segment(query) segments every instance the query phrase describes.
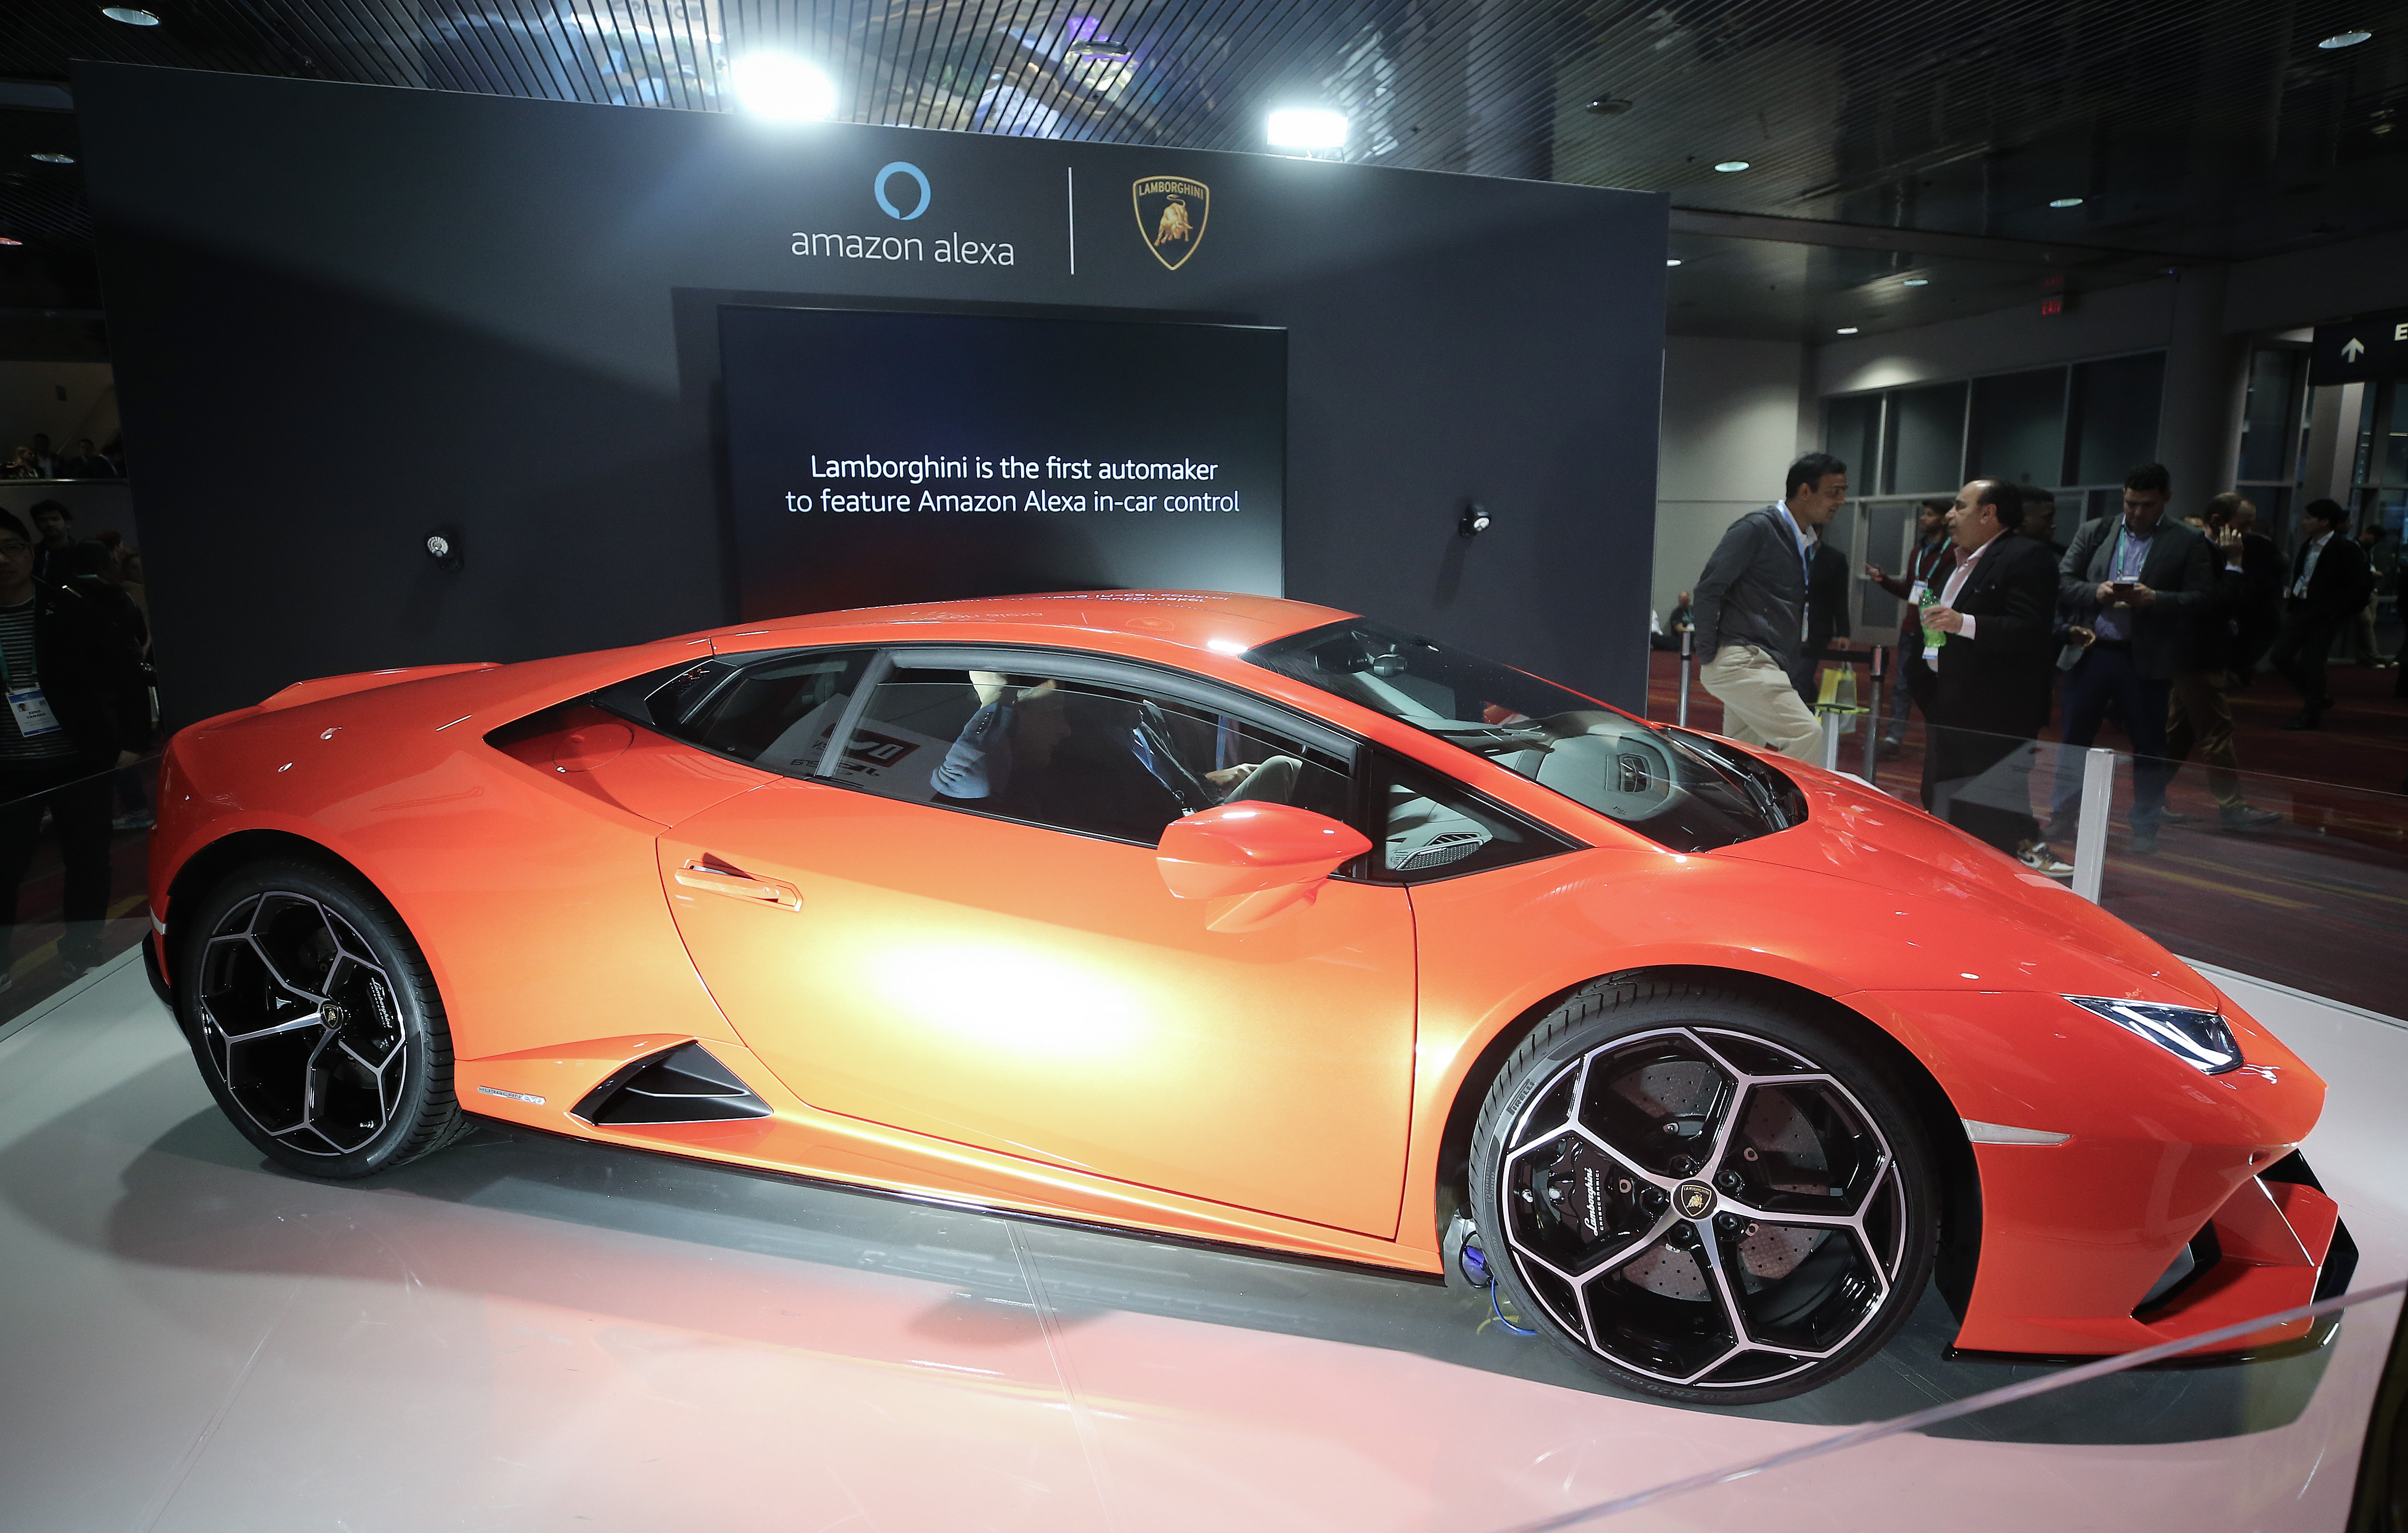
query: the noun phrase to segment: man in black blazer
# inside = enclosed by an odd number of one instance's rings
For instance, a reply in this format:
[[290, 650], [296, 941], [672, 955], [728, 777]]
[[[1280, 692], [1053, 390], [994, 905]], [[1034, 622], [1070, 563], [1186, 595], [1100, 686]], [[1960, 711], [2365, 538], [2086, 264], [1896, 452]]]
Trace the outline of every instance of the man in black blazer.
[[1977, 480], [1963, 486], [1946, 522], [1957, 559], [1924, 624], [1943, 636], [1935, 647], [1910, 648], [1906, 664], [1931, 672], [1931, 728], [1922, 790], [1926, 808], [1962, 829], [2044, 871], [2064, 869], [2042, 844], [2030, 808], [2029, 775], [2037, 749], [2031, 745], [2048, 716], [2052, 625], [2057, 581], [2048, 547], [2014, 535], [2024, 520], [2018, 488], [2009, 480]]
[[1850, 570], [1847, 557], [1819, 535], [1812, 560], [1808, 584], [1806, 635], [1799, 659], [1791, 675], [1802, 698], [1811, 709], [1816, 703], [1821, 663], [1834, 658], [1846, 661], [1851, 626], [1847, 612], [1850, 591]]
[[2331, 499], [2310, 501], [2301, 510], [2301, 538], [2285, 578], [2281, 631], [2271, 652], [2272, 665], [2300, 693], [2304, 709], [2286, 729], [2315, 729], [2333, 701], [2326, 688], [2327, 660], [2342, 627], [2366, 606], [2372, 588], [2372, 572], [2363, 550], [2342, 530], [2348, 514]]
[[2186, 655], [2191, 620], [2216, 600], [2214, 558], [2207, 539], [2196, 530], [2165, 517], [2172, 483], [2164, 466], [2149, 463], [2127, 475], [2122, 515], [2085, 523], [2058, 565], [2060, 599], [2071, 623], [2091, 629], [2097, 637], [2066, 677], [2062, 747], [2057, 759], [2049, 835], [2062, 838], [2072, 831], [2081, 790], [2083, 752], [2092, 744], [2111, 699], [2116, 703], [2134, 752], [2134, 794], [2130, 812], [2132, 852], [2155, 852], [2171, 765], [2166, 759], [2165, 731], [2172, 684]]

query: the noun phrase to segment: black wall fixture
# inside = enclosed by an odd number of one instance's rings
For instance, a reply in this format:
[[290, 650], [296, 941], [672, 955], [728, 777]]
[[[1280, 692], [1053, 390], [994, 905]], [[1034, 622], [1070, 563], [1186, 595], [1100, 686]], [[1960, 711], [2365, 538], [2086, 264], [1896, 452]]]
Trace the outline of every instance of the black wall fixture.
[[[1173, 320], [1284, 327], [1288, 337], [1286, 594], [1397, 621], [1630, 705], [1642, 692], [1668, 204], [1660, 195], [1285, 158], [595, 106], [108, 64], [78, 65], [75, 95], [160, 647], [166, 705], [177, 721], [250, 703], [301, 677], [416, 663], [531, 658], [695, 630], [731, 618], [716, 316], [736, 303]], [[1474, 495], [1515, 508], [1468, 565], [1419, 533]], [[452, 576], [393, 555], [444, 523], [476, 526], [477, 557]], [[1158, 247], [1168, 197], [1180, 197], [1191, 237]]]

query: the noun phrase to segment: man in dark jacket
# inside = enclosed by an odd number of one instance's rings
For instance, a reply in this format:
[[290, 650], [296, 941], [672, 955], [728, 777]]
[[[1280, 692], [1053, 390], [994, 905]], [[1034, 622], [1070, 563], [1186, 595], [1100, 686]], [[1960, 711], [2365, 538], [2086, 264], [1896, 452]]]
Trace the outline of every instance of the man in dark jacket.
[[1725, 708], [1725, 733], [1745, 743], [1759, 744], [1807, 761], [1814, 758], [1821, 728], [1798, 694], [1792, 678], [1807, 636], [1806, 603], [1813, 543], [1807, 530], [1828, 524], [1847, 497], [1846, 465], [1828, 454], [1813, 453], [1791, 465], [1785, 481], [1785, 499], [1742, 516], [1727, 530], [1696, 584], [1697, 653], [1706, 658], [1698, 681]]
[[1954, 563], [1956, 551], [1945, 523], [1954, 503], [1944, 499], [1926, 499], [1919, 504], [1916, 542], [1901, 577], [1889, 577], [1880, 566], [1868, 563], [1866, 576], [1901, 604], [1897, 653], [1901, 659], [1893, 668], [1893, 686], [1880, 754], [1885, 757], [1899, 753], [1908, 724], [1908, 699], [1930, 720], [1932, 704], [1928, 689], [1930, 677], [1928, 669], [1911, 669], [1902, 661], [1910, 650], [1921, 649], [1920, 609], [1925, 593], [1937, 591]]
[[1847, 557], [1819, 536], [1815, 540], [1808, 585], [1806, 636], [1793, 677], [1802, 699], [1811, 709], [1815, 704], [1820, 663], [1832, 659], [1846, 660], [1851, 624], [1847, 614], [1850, 577]]
[[5, 677], [6, 709], [0, 711], [0, 911], [10, 939], [0, 954], [12, 958], [18, 931], [17, 892], [26, 871], [46, 809], [58, 836], [64, 874], [64, 905], [67, 928], [58, 949], [70, 978], [99, 961], [109, 891], [109, 838], [114, 769], [147, 742], [150, 707], [132, 638], [84, 596], [65, 584], [35, 580], [35, 543], [22, 521], [0, 511], [0, 677]]
[[1947, 520], [1957, 560], [1924, 619], [1941, 637], [1937, 646], [1910, 648], [1905, 663], [1929, 674], [1933, 706], [1923, 782], [1924, 802], [1932, 812], [2044, 872], [2071, 872], [2042, 843], [2030, 807], [2029, 777], [2038, 732], [2048, 712], [2052, 621], [2057, 581], [2046, 545], [2014, 534], [2023, 522], [2019, 493], [2013, 482], [1978, 479], [1963, 486]]
[[2156, 852], [2167, 776], [2164, 733], [2172, 680], [2183, 663], [2191, 618], [2214, 598], [2214, 559], [2207, 540], [2194, 529], [2165, 518], [2172, 482], [2164, 466], [2149, 463], [2127, 474], [2121, 517], [2100, 518], [2081, 527], [2059, 565], [2060, 606], [2071, 623], [2090, 629], [2097, 637], [2065, 678], [2063, 742], [2056, 771], [2049, 835], [2059, 839], [2073, 831], [2082, 780], [2081, 752], [2091, 745], [2112, 698], [2117, 705], [2135, 754], [2130, 850], [2143, 854]]
[[2320, 499], [2309, 502], [2301, 510], [2301, 537], [2285, 579], [2281, 632], [2270, 654], [2273, 668], [2285, 675], [2303, 698], [2302, 713], [2284, 727], [2291, 729], [2317, 729], [2323, 712], [2333, 704], [2326, 686], [2327, 662], [2339, 632], [2366, 605], [2372, 587], [2371, 569], [2362, 549], [2342, 530], [2348, 514], [2333, 500]]
[[[2280, 823], [2280, 815], [2249, 807], [2242, 794], [2229, 695], [2243, 651], [2243, 615], [2273, 599], [2279, 592], [2280, 573], [2249, 572], [2242, 510], [2254, 514], [2254, 507], [2238, 494], [2229, 492], [2212, 498], [2200, 521], [2215, 550], [2214, 598], [2193, 616], [2186, 656], [2171, 690], [2166, 740], [2169, 764], [2177, 770], [2195, 747], [2207, 766], [2207, 787], [2217, 802], [2222, 829], [2239, 831]], [[2166, 818], [2183, 818], [2169, 810]]]

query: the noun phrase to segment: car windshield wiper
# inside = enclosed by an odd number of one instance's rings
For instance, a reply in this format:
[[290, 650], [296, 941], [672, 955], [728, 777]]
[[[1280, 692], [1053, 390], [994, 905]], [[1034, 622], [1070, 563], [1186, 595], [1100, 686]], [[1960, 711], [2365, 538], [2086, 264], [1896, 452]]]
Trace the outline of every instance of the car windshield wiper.
[[1770, 825], [1777, 830], [1788, 828], [1792, 823], [1769, 785], [1748, 762], [1733, 760], [1705, 738], [1676, 730], [1656, 727], [1676, 747], [1705, 759], [1707, 764], [1743, 790]]

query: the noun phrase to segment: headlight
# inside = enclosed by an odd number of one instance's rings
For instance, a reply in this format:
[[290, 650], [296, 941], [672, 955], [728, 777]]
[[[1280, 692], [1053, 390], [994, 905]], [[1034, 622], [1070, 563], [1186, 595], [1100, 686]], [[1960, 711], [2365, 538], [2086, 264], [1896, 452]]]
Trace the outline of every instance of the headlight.
[[2168, 1050], [2208, 1075], [2234, 1069], [2243, 1062], [2239, 1046], [2218, 1011], [2185, 1007], [2110, 998], [2067, 996], [2065, 999]]

